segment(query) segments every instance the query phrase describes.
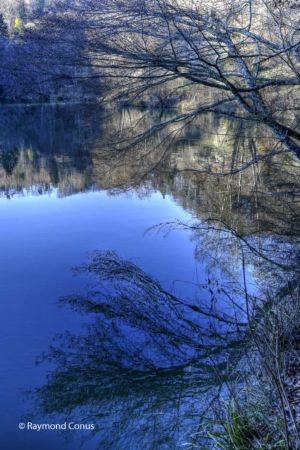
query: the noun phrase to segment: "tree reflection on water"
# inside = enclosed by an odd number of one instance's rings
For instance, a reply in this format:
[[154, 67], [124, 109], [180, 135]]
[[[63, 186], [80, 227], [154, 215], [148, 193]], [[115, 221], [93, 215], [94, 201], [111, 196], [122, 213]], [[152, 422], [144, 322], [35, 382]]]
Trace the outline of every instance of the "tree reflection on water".
[[96, 252], [85, 266], [76, 269], [77, 273], [88, 273], [97, 280], [95, 286], [84, 295], [74, 295], [60, 299], [60, 304], [71, 306], [75, 310], [93, 317], [80, 336], [67, 333], [59, 338], [44, 357], [54, 362], [56, 369], [50, 374], [46, 385], [36, 392], [42, 412], [52, 415], [60, 414], [96, 424], [99, 435], [99, 448], [177, 448], [189, 431], [195, 431], [195, 427], [208, 404], [217, 393], [222, 383], [229, 379], [239, 357], [246, 325], [241, 316], [241, 322], [225, 313], [217, 312], [211, 301], [207, 307], [200, 301], [192, 303], [184, 301], [165, 291], [162, 286], [135, 265], [120, 258], [112, 252]]
[[[298, 370], [294, 362], [299, 356], [299, 249], [299, 167], [290, 155], [277, 153], [265, 161], [264, 152], [276, 144], [260, 129], [208, 116], [182, 129], [173, 125], [148, 136], [142, 131], [161, 121], [156, 112], [150, 116], [139, 110], [114, 112], [106, 119], [92, 111], [93, 127], [89, 128], [83, 115], [77, 114], [75, 109], [68, 117], [71, 147], [67, 150], [60, 148], [60, 132], [65, 135], [64, 125], [57, 133], [50, 149], [39, 133], [23, 145], [20, 135], [3, 141], [0, 172], [1, 192], [8, 197], [36, 189], [39, 194], [56, 188], [60, 197], [91, 189], [103, 189], [114, 195], [124, 191], [146, 196], [156, 191], [171, 196], [196, 218], [190, 223], [173, 222], [156, 226], [164, 234], [178, 228], [188, 231], [195, 244], [195, 255], [206, 271], [206, 283], [197, 286], [197, 294], [192, 298], [183, 298], [171, 293], [138, 266], [112, 252], [95, 252], [87, 263], [74, 271], [78, 274], [90, 277], [94, 284], [84, 292], [62, 298], [59, 303], [89, 318], [87, 324], [78, 335], [67, 332], [55, 339], [42, 359], [54, 363], [54, 369], [48, 373], [47, 382], [34, 393], [38, 414], [96, 424], [95, 438], [100, 449], [178, 449], [185, 443], [194, 442], [204, 448], [208, 441], [201, 441], [208, 418], [225, 415], [217, 410], [227, 399], [233, 399], [243, 413], [244, 397], [256, 403], [254, 408], [260, 415], [253, 415], [255, 427], [254, 439], [275, 435], [276, 441], [294, 439], [300, 424]], [[47, 112], [55, 123], [65, 123], [57, 119], [64, 111]], [[243, 161], [248, 161], [250, 155], [256, 162], [243, 171]], [[256, 407], [263, 397], [263, 409]]]
[[[81, 295], [72, 295], [59, 299], [60, 306], [67, 306], [91, 319], [79, 336], [69, 333], [57, 337], [43, 358], [55, 363], [55, 370], [50, 373], [46, 384], [35, 392], [39, 412], [46, 415], [67, 417], [81, 422], [95, 423], [99, 448], [115, 449], [166, 448], [180, 448], [183, 443], [201, 442], [204, 449], [205, 442], [200, 436], [206, 420], [211, 417], [219, 399], [227, 397], [234, 384], [248, 383], [255, 373], [260, 381], [265, 377], [264, 367], [253, 370], [253, 362], [266, 342], [271, 349], [270, 336], [275, 322], [284, 315], [297, 315], [295, 298], [298, 288], [298, 257], [294, 247], [285, 243], [282, 247], [266, 238], [265, 248], [258, 249], [220, 224], [182, 225], [193, 231], [198, 242], [197, 253], [200, 258], [199, 247], [205, 252], [205, 258], [216, 266], [216, 257], [210, 253], [209, 242], [214, 241], [213, 250], [219, 245], [221, 250], [215, 278], [210, 274], [205, 285], [199, 286], [199, 297], [184, 300], [166, 291], [160, 284], [132, 262], [124, 260], [112, 252], [95, 252], [86, 264], [75, 269], [76, 274], [89, 274], [94, 284]], [[224, 271], [220, 282], [220, 268], [231, 254], [243, 276], [237, 277], [235, 272]], [[252, 292], [248, 285], [249, 274], [247, 270], [251, 266], [258, 283]], [[279, 395], [275, 388], [269, 400], [276, 404]], [[270, 354], [269, 365], [278, 364]], [[254, 330], [261, 343], [252, 340]], [[282, 264], [290, 253], [289, 265]], [[224, 241], [224, 233], [232, 236]], [[169, 229], [180, 224], [167, 225]]]

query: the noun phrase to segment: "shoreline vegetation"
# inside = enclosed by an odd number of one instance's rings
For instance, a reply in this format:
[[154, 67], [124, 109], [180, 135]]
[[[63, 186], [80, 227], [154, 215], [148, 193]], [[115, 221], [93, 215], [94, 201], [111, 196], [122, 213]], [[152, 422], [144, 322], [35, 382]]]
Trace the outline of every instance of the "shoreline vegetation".
[[[61, 299], [62, 304], [80, 312], [96, 314], [95, 322], [85, 340], [62, 337], [61, 347], [51, 348], [47, 357], [57, 365], [45, 385], [35, 393], [42, 411], [48, 414], [69, 412], [70, 418], [81, 402], [86, 407], [92, 394], [101, 403], [106, 394], [98, 385], [76, 402], [85, 380], [68, 392], [65, 385], [78, 376], [76, 367], [83, 367], [86, 355], [97, 380], [110, 381], [115, 366], [120, 372], [120, 379], [112, 379], [116, 392], [127, 381], [134, 392], [140, 379], [145, 379], [148, 396], [163, 395], [161, 385], [168, 393], [174, 379], [175, 390], [181, 378], [183, 394], [192, 385], [204, 390], [204, 382], [211, 383], [212, 399], [186, 444], [187, 448], [226, 450], [300, 450], [300, 251], [299, 247], [300, 73], [300, 2], [251, 0], [217, 2], [152, 0], [139, 1], [47, 0], [34, 1], [6, 0], [0, 6], [0, 114], [2, 123], [0, 146], [0, 192], [8, 198], [34, 191], [39, 195], [56, 190], [61, 197], [94, 189], [106, 190], [112, 194], [133, 191], [142, 196], [156, 191], [172, 196], [196, 217], [192, 223], [173, 222], [158, 225], [156, 231], [168, 234], [180, 229], [190, 234], [195, 243], [195, 256], [226, 275], [226, 284], [220, 279], [209, 280], [203, 289], [210, 293], [209, 301], [203, 303], [201, 296], [192, 303], [168, 292], [139, 267], [111, 252], [97, 252], [77, 273], [87, 273], [97, 280], [99, 291]], [[149, 351], [130, 341], [120, 345], [121, 326], [99, 328], [100, 323], [109, 324], [112, 319], [141, 333]], [[28, 142], [24, 139], [33, 128], [33, 123], [40, 123], [40, 128]], [[49, 140], [49, 123], [59, 138]], [[256, 282], [255, 289], [249, 284], [249, 271]], [[108, 283], [113, 292], [108, 295], [103, 287]], [[150, 352], [161, 357], [159, 364]], [[149, 379], [155, 380], [153, 391]]]

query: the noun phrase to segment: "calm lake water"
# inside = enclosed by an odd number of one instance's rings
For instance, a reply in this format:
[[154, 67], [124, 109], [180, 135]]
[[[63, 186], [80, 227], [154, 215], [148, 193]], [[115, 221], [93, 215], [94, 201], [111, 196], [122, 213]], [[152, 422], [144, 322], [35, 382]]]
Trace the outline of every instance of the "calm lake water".
[[[2, 357], [0, 385], [1, 395], [1, 446], [7, 450], [58, 450], [95, 449], [179, 449], [199, 427], [199, 416], [208, 399], [202, 388], [196, 401], [197, 385], [186, 381], [187, 374], [194, 373], [187, 361], [190, 351], [187, 347], [174, 366], [185, 365], [180, 377], [185, 379], [184, 386], [180, 385], [178, 373], [167, 373], [168, 382], [165, 388], [154, 370], [148, 378], [142, 376], [142, 365], [121, 357], [122, 367], [116, 365], [110, 376], [101, 374], [101, 358], [118, 349], [107, 342], [98, 359], [93, 359], [103, 335], [98, 335], [102, 328], [113, 327], [113, 320], [100, 321], [92, 314], [78, 313], [68, 306], [62, 307], [57, 301], [64, 296], [85, 294], [92, 280], [88, 273], [75, 277], [71, 269], [88, 262], [95, 251], [110, 251], [139, 268], [158, 282], [163, 290], [189, 302], [209, 301], [212, 289], [240, 283], [242, 274], [235, 237], [230, 241], [226, 232], [208, 230], [204, 235], [179, 227], [178, 223], [202, 223], [209, 218], [224, 221], [254, 245], [259, 236], [261, 251], [267, 246], [269, 254], [280, 245], [280, 254], [270, 255], [277, 260], [286, 259], [293, 245], [283, 238], [289, 234], [298, 235], [297, 202], [291, 199], [288, 212], [283, 201], [296, 180], [291, 173], [289, 179], [275, 171], [277, 178], [270, 175], [270, 167], [264, 167], [258, 184], [253, 188], [253, 173], [234, 179], [209, 177], [200, 171], [209, 161], [213, 170], [220, 161], [215, 155], [211, 161], [212, 149], [231, 149], [235, 133], [235, 127], [213, 119], [206, 123], [191, 127], [183, 137], [169, 138], [167, 146], [163, 133], [153, 141], [116, 151], [115, 144], [120, 133], [137, 123], [160, 120], [158, 116], [148, 120], [140, 110], [106, 114], [95, 106], [70, 106], [7, 106], [0, 109], [0, 246], [1, 351]], [[28, 421], [39, 423], [61, 423], [69, 421], [94, 424], [97, 431], [40, 431], [18, 430], [18, 423]], [[260, 269], [250, 257], [245, 267], [250, 290], [257, 292], [261, 286]], [[124, 336], [137, 344], [147, 348], [147, 338], [139, 331], [136, 336], [132, 326], [123, 325]], [[59, 336], [58, 351], [40, 365], [36, 363]], [[161, 356], [152, 342], [144, 359], [158, 361]], [[141, 370], [128, 378], [122, 372], [130, 370]], [[171, 222], [174, 225], [148, 230], [154, 226]], [[274, 242], [274, 228], [282, 240]], [[279, 195], [270, 197], [275, 185]], [[118, 350], [123, 349], [119, 335]], [[106, 279], [105, 290], [110, 290]], [[168, 361], [169, 355], [160, 360]]]

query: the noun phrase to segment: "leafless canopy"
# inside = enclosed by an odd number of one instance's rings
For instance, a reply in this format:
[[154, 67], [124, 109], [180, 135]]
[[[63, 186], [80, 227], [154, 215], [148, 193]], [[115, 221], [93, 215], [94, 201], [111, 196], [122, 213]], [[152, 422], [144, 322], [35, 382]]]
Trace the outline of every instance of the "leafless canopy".
[[[300, 158], [300, 132], [297, 126], [298, 97], [300, 77], [299, 66], [300, 35], [299, 28], [300, 13], [296, 5], [287, 3], [275, 4], [266, 0], [248, 0], [240, 1], [230, 0], [218, 2], [183, 0], [170, 1], [166, 0], [122, 1], [113, 0], [100, 2], [93, 0], [84, 0], [77, 3], [69, 12], [70, 28], [77, 26], [74, 17], [80, 17], [80, 24], [85, 30], [85, 55], [89, 57], [90, 77], [107, 77], [113, 87], [123, 94], [134, 96], [162, 85], [171, 85], [173, 93], [185, 88], [202, 92], [194, 107], [175, 119], [184, 122], [202, 113], [212, 112], [260, 122], [269, 127], [282, 145]], [[74, 37], [77, 31], [73, 28]]]

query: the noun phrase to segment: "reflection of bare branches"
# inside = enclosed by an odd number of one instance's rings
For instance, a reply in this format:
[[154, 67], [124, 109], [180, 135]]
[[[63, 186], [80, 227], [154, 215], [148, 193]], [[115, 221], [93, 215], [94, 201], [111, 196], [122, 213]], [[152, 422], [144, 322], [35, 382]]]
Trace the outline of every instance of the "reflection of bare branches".
[[[184, 301], [165, 291], [162, 286], [134, 264], [120, 258], [112, 252], [96, 252], [88, 264], [76, 269], [77, 274], [86, 273], [95, 278], [97, 284], [84, 295], [74, 295], [62, 298], [59, 302], [93, 318], [82, 336], [64, 334], [50, 348], [45, 358], [55, 362], [57, 368], [49, 375], [47, 384], [38, 391], [39, 405], [43, 412], [48, 414], [67, 413], [72, 417], [79, 417], [85, 422], [97, 422], [100, 444], [100, 448], [121, 448], [126, 444], [126, 448], [178, 448], [178, 443], [197, 426], [198, 420], [221, 383], [230, 378], [244, 341], [246, 324], [237, 319], [243, 316], [242, 312], [230, 316], [229, 312], [217, 311], [215, 302], [205, 308], [205, 301]], [[118, 427], [113, 433], [114, 424]]]
[[[232, 247], [237, 243], [239, 247], [243, 248], [243, 246], [253, 255], [259, 259], [284, 270], [291, 270], [296, 268], [298, 262], [288, 261], [295, 264], [289, 264], [284, 263], [287, 259], [285, 254], [282, 262], [271, 259], [266, 253], [271, 250], [268, 248], [265, 253], [260, 244], [260, 248], [255, 247], [251, 242], [251, 237], [246, 238], [240, 234], [234, 229], [232, 227], [221, 220], [216, 218], [211, 218], [204, 220], [200, 223], [186, 223], [179, 221], [168, 222], [160, 224], [150, 228], [150, 230], [156, 228], [167, 231], [180, 228], [180, 229], [193, 231], [196, 235], [198, 240], [203, 237], [204, 237], [206, 241], [205, 247], [202, 242], [196, 246], [199, 248], [205, 248], [206, 250], [211, 246], [207, 244], [211, 234], [213, 242], [211, 245], [214, 249], [220, 247], [220, 242], [224, 239], [227, 248]], [[275, 252], [274, 253], [278, 260], [278, 256], [283, 256]], [[214, 245], [217, 241], [218, 246]]]
[[[240, 244], [242, 278], [240, 287], [234, 278], [216, 282], [211, 278], [200, 292], [209, 295], [184, 300], [166, 291], [161, 285], [133, 263], [122, 259], [112, 252], [95, 252], [88, 263], [75, 269], [75, 273], [91, 276], [94, 283], [85, 294], [66, 296], [59, 303], [91, 317], [89, 323], [82, 334], [78, 336], [68, 333], [59, 337], [43, 358], [55, 362], [56, 369], [49, 374], [47, 384], [36, 392], [39, 406], [42, 412], [51, 415], [59, 414], [90, 423], [96, 422], [99, 448], [178, 448], [178, 444], [194, 433], [196, 445], [202, 439], [198, 422], [206, 423], [207, 415], [213, 414], [215, 407], [211, 402], [217, 402], [221, 394], [227, 398], [233, 397], [241, 409], [244, 395], [238, 388], [255, 390], [260, 385], [264, 386], [265, 405], [275, 405], [275, 411], [279, 409], [286, 425], [286, 440], [292, 442], [297, 430], [297, 418], [293, 422], [284, 408], [294, 413], [290, 390], [286, 383], [286, 365], [289, 360], [283, 349], [295, 348], [295, 338], [287, 326], [291, 326], [291, 314], [299, 309], [297, 297], [298, 282], [296, 261], [288, 270], [273, 264], [278, 258], [275, 254], [271, 261], [262, 257], [259, 262], [261, 268], [272, 272], [264, 287], [254, 295], [248, 285], [247, 266], [252, 263], [251, 252], [242, 240]], [[206, 227], [194, 228], [193, 232], [211, 231], [222, 240], [222, 228], [207, 222]], [[275, 433], [276, 413], [268, 425], [259, 424], [258, 436], [263, 437], [265, 432]], [[170, 222], [165, 230], [173, 229], [175, 224]], [[299, 330], [296, 320], [292, 330]], [[238, 240], [238, 236], [232, 233], [233, 241]], [[179, 226], [190, 229], [186, 223]], [[255, 254], [255, 259], [259, 260], [259, 253]]]
[[[113, 193], [133, 190], [145, 196], [158, 189], [163, 195], [170, 194], [186, 208], [201, 218], [215, 217], [237, 228], [240, 235], [264, 231], [291, 236], [299, 232], [299, 205], [296, 194], [299, 190], [298, 166], [291, 164], [290, 155], [276, 155], [276, 142], [264, 131], [253, 126], [242, 126], [241, 121], [231, 121], [208, 115], [193, 120], [188, 124], [172, 124], [129, 148], [128, 143], [137, 135], [142, 135], [146, 130], [170, 119], [173, 112], [164, 112], [162, 118], [160, 111], [149, 112], [136, 109], [109, 111], [104, 115], [96, 109], [89, 107], [89, 114], [73, 114], [75, 107], [70, 109], [63, 107], [54, 109], [50, 107], [40, 108], [35, 107], [18, 109], [10, 108], [8, 113], [5, 109], [1, 117], [3, 154], [16, 147], [18, 151], [18, 162], [9, 176], [0, 166], [1, 185], [8, 193], [30, 191], [38, 192], [53, 191], [53, 187], [57, 187], [61, 196], [92, 188], [105, 189]], [[40, 122], [47, 124], [47, 120], [64, 125], [54, 129], [54, 135], [38, 131]], [[254, 161], [256, 157], [261, 160], [244, 171], [239, 171], [246, 161]], [[274, 152], [271, 160], [266, 156], [270, 151]], [[19, 131], [12, 134], [11, 125]], [[51, 116], [55, 113], [56, 120]]]

